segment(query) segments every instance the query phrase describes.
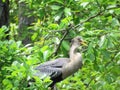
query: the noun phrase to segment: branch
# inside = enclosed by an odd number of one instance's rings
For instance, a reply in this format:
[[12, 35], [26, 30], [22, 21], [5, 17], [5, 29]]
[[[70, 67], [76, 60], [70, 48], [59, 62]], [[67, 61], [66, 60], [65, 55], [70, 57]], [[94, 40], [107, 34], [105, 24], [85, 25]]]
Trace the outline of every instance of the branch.
[[81, 22], [72, 28], [74, 28], [74, 29], [80, 26], [84, 23], [89, 21], [94, 18], [103, 14], [103, 12], [107, 11], [105, 10], [110, 10], [120, 8], [120, 6], [115, 6], [117, 7], [111, 7], [104, 10], [101, 10], [96, 14], [92, 16], [88, 17], [89, 18]]
[[54, 53], [55, 55], [56, 56], [61, 45], [63, 41], [69, 32], [67, 29], [62, 38], [63, 39], [61, 39], [59, 44]]
[[61, 39], [59, 44], [55, 51], [52, 55], [55, 55], [56, 56], [62, 43], [65, 38], [69, 33], [70, 29], [71, 31], [72, 25], [69, 25], [67, 29], [63, 31], [65, 31], [65, 32], [62, 38]]
[[[59, 45], [58, 46], [55, 51], [56, 52], [52, 52], [54, 53], [50, 56], [55, 55], [56, 56], [60, 47], [62, 43], [62, 42], [69, 33], [69, 31], [73, 29], [73, 30], [78, 27], [82, 25], [84, 23], [89, 21], [94, 18], [103, 14], [103, 12], [107, 11], [105, 10], [110, 10], [120, 8], [120, 6], [118, 6], [114, 7], [108, 8], [104, 10], [99, 9], [101, 10], [96, 14], [87, 18], [87, 19], [74, 26], [71, 25], [66, 29], [57, 30], [57, 31], [61, 32], [64, 31], [65, 32], [61, 40], [60, 41]], [[55, 31], [56, 31], [56, 30], [52, 30]]]
[[[69, 30], [74, 29], [78, 27], [83, 25], [82, 24], [89, 21], [94, 18], [103, 14], [103, 12], [107, 11], [105, 10], [110, 10], [120, 8], [120, 6], [115, 6], [117, 7], [111, 7], [104, 10], [99, 9], [101, 10], [96, 14], [87, 18], [87, 19], [74, 26], [68, 29], [71, 29]], [[66, 31], [66, 29], [63, 29], [59, 30], [51, 30], [51, 32], [61, 32]], [[100, 7], [100, 6], [99, 5], [99, 7]]]

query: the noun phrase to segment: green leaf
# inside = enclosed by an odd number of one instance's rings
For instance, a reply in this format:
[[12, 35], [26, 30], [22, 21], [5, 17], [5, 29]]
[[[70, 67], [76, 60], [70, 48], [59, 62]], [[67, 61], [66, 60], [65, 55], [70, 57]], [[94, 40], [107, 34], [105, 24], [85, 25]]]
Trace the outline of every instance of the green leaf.
[[53, 29], [58, 29], [59, 25], [58, 27], [58, 24], [51, 24], [47, 27], [52, 30], [52, 29], [55, 30]]
[[45, 46], [41, 48], [41, 51], [44, 52], [47, 50], [48, 50], [49, 47], [47, 46]]
[[93, 61], [95, 60], [94, 52], [93, 47], [93, 43], [91, 42], [88, 47], [87, 50], [87, 56], [88, 60]]
[[6, 0], [2, 0], [2, 2], [6, 2]]
[[64, 41], [62, 43], [63, 48], [67, 51], [69, 51], [70, 47], [68, 42]]
[[50, 50], [46, 50], [45, 52], [44, 50], [43, 57], [45, 61], [46, 61], [50, 55], [51, 53], [51, 51]]
[[38, 34], [39, 33], [34, 33], [31, 38], [33, 41], [37, 38]]
[[50, 6], [52, 10], [59, 10], [61, 7], [57, 5], [52, 5]]
[[80, 4], [82, 5], [80, 6], [83, 6], [84, 9], [89, 3], [90, 2], [84, 2]]
[[11, 90], [13, 86], [10, 80], [6, 79], [4, 79], [3, 82], [2, 82], [6, 90]]
[[103, 35], [105, 36], [102, 36], [100, 42], [99, 43], [99, 47], [103, 49], [107, 48], [108, 46], [108, 41], [107, 36]]
[[71, 9], [69, 8], [65, 8], [64, 11], [66, 16], [71, 16]]

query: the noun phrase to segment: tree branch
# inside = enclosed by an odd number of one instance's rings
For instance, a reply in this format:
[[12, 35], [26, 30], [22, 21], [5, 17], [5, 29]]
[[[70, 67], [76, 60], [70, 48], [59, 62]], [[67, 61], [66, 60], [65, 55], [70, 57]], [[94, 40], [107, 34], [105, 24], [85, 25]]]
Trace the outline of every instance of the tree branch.
[[[103, 14], [103, 12], [107, 11], [105, 10], [110, 10], [120, 8], [120, 6], [118, 6], [114, 7], [108, 8], [104, 10], [99, 9], [101, 10], [96, 14], [87, 18], [87, 19], [74, 26], [70, 25], [70, 27], [69, 25], [67, 29], [56, 30], [60, 32], [64, 31], [65, 32], [61, 40], [60, 41], [60, 42], [54, 53], [52, 55], [54, 54], [56, 56], [62, 43], [62, 42], [69, 33], [69, 31], [73, 29], [73, 30], [78, 27], [81, 26], [82, 26], [82, 24], [89, 21], [94, 18]], [[54, 29], [54, 31], [55, 31], [55, 30]]]
[[63, 39], [61, 39], [59, 44], [54, 53], [55, 55], [56, 56], [61, 45], [63, 41], [69, 32], [67, 29], [62, 38]]
[[89, 21], [94, 18], [103, 14], [103, 12], [107, 11], [105, 10], [110, 10], [120, 8], [120, 6], [115, 6], [117, 7], [111, 7], [104, 10], [101, 10], [96, 14], [92, 16], [88, 17], [89, 18], [81, 22], [72, 28], [74, 28], [74, 29], [80, 26], [84, 23]]
[[63, 37], [62, 37], [58, 46], [55, 51], [52, 55], [55, 55], [56, 56], [62, 43], [65, 38], [69, 33], [70, 29], [71, 31], [72, 25], [69, 25], [67, 29], [65, 30], [63, 31], [65, 31]]

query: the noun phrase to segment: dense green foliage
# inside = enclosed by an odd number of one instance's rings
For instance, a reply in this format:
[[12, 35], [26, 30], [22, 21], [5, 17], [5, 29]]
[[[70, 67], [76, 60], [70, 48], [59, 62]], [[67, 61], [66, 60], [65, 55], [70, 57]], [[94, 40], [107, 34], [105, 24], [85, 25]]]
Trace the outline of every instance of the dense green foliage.
[[[83, 55], [83, 62], [84, 64], [81, 70], [76, 73], [60, 83], [57, 84], [58, 89], [63, 90], [119, 90], [120, 88], [120, 33], [120, 0], [19, 0], [18, 2], [15, 0], [10, 0], [10, 24], [8, 28], [4, 26], [0, 29], [0, 90], [46, 90], [47, 85], [51, 82], [48, 77], [43, 81], [33, 75], [34, 71], [33, 69], [36, 63], [41, 63], [46, 61], [52, 59], [60, 57], [68, 57], [69, 47], [69, 40], [76, 36], [82, 36], [85, 41], [86, 41], [88, 46], [81, 48]], [[23, 33], [23, 37], [30, 36], [32, 43], [25, 45], [22, 44], [22, 38], [18, 37], [18, 25], [19, 21], [18, 16], [19, 11], [18, 4], [22, 2], [26, 3], [26, 6], [29, 10], [24, 14], [28, 17], [34, 17], [35, 21], [29, 26], [24, 28], [27, 33]], [[31, 78], [35, 78], [36, 81], [32, 83], [30, 87], [28, 87], [28, 82]], [[5, 39], [7, 35], [4, 33], [9, 30], [10, 30], [9, 34], [10, 40]], [[30, 11], [31, 9], [32, 13]]]

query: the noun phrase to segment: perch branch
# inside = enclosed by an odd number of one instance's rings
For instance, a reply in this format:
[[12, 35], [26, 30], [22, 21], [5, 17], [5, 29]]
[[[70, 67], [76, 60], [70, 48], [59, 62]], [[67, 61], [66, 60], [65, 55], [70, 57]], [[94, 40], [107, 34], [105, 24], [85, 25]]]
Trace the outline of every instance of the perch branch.
[[56, 56], [61, 45], [66, 36], [69, 34], [69, 30], [71, 30], [72, 26], [71, 25], [69, 26], [68, 27], [65, 32], [62, 38], [61, 39], [59, 44], [55, 51], [52, 55], [54, 54]]
[[68, 29], [64, 34], [61, 40], [60, 41], [60, 42], [54, 53], [55, 55], [56, 56], [61, 45], [63, 41], [69, 32]]

